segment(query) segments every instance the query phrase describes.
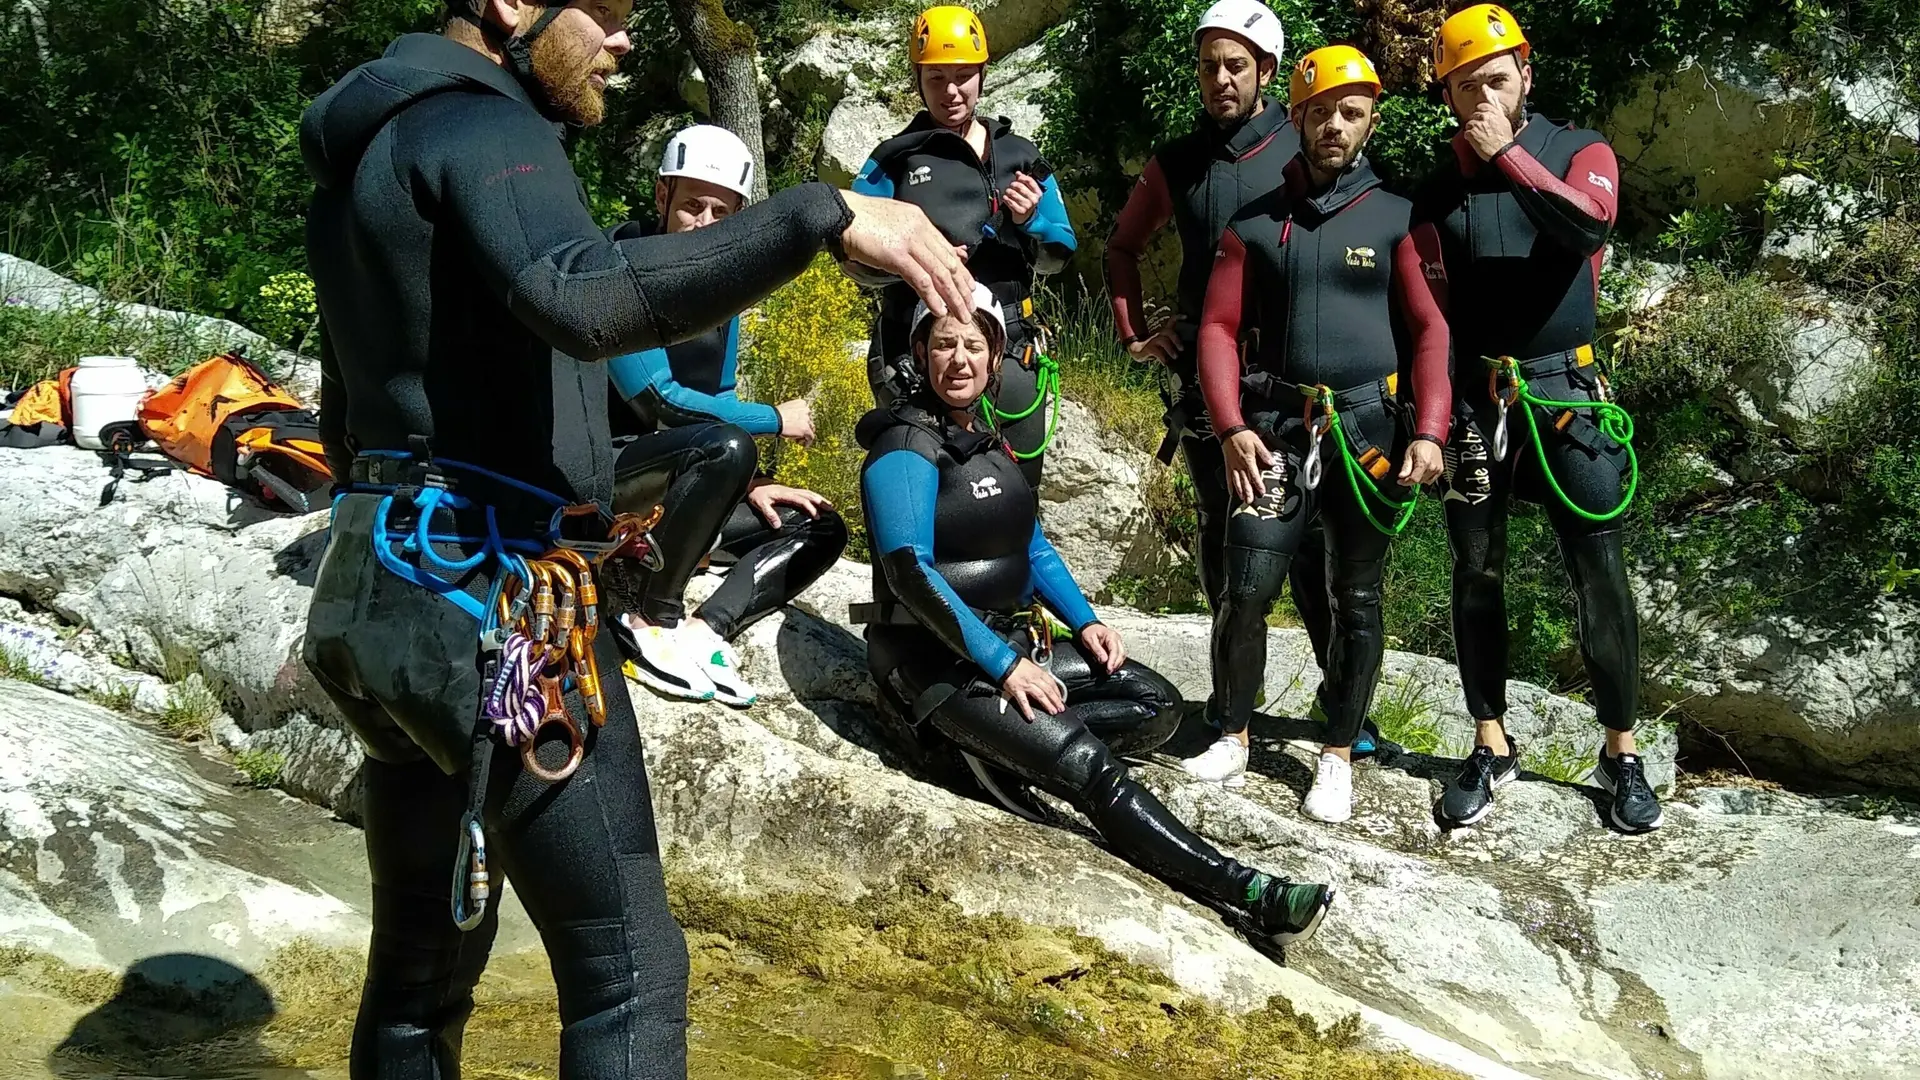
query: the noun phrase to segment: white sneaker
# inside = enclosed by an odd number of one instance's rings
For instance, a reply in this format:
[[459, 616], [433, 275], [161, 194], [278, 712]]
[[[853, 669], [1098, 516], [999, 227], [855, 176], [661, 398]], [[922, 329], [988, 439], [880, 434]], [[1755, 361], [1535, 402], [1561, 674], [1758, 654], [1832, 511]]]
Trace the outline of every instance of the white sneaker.
[[757, 691], [739, 675], [740, 659], [736, 650], [701, 618], [693, 617], [682, 622], [680, 634], [687, 653], [702, 666], [703, 672], [715, 688], [713, 700], [743, 709], [757, 702]]
[[1239, 788], [1245, 785], [1245, 773], [1249, 755], [1248, 747], [1232, 736], [1223, 735], [1202, 754], [1184, 761], [1181, 766], [1188, 774], [1199, 779], [1217, 782], [1228, 788]]
[[1323, 752], [1319, 758], [1313, 782], [1301, 808], [1307, 817], [1327, 823], [1342, 823], [1352, 817], [1352, 765], [1331, 752]]
[[680, 635], [669, 629], [646, 623], [631, 615], [622, 615], [614, 624], [629, 647], [631, 657], [622, 670], [654, 691], [666, 696], [699, 702], [712, 701], [716, 696], [716, 687], [705, 672], [705, 666], [688, 656], [682, 647]]

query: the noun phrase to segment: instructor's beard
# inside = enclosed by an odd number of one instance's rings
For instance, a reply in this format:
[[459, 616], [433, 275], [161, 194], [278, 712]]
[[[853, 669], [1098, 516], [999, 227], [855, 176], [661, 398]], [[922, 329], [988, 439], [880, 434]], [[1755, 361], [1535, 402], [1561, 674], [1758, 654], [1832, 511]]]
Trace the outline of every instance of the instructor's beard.
[[559, 32], [539, 35], [531, 49], [532, 69], [555, 119], [582, 126], [593, 126], [605, 120], [605, 87], [595, 85], [589, 77], [596, 74], [609, 78], [617, 69], [617, 60], [596, 42], [583, 41]]

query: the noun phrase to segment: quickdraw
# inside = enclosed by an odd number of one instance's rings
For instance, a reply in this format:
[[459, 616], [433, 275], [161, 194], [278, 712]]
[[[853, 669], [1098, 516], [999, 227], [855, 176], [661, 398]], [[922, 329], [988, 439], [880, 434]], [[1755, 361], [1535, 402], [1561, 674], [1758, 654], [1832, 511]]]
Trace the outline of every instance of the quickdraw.
[[1043, 334], [1036, 346], [1036, 390], [1034, 400], [1023, 410], [1017, 413], [1005, 413], [998, 410], [988, 398], [982, 398], [983, 410], [993, 427], [1004, 434], [1004, 425], [1021, 422], [1030, 417], [1045, 403], [1050, 403], [1050, 411], [1044, 436], [1039, 446], [1031, 451], [1010, 451], [1016, 460], [1025, 461], [1037, 458], [1045, 454], [1054, 440], [1060, 416], [1061, 400], [1060, 387], [1061, 383], [1059, 363], [1047, 353]]
[[[1296, 388], [1307, 399], [1306, 417], [1311, 445], [1304, 469], [1303, 485], [1310, 491], [1317, 487], [1321, 472], [1320, 450], [1322, 437], [1330, 428], [1356, 502], [1371, 525], [1387, 536], [1397, 536], [1404, 532], [1412, 518], [1418, 499], [1417, 488], [1404, 500], [1396, 500], [1381, 490], [1373, 476], [1354, 454], [1335, 403], [1335, 392], [1323, 384], [1311, 386], [1302, 384]], [[1390, 524], [1382, 521], [1374, 512], [1368, 497], [1392, 511], [1393, 517]], [[1315, 416], [1316, 405], [1321, 411]]]
[[[1493, 448], [1495, 460], [1504, 460], [1508, 442], [1508, 409], [1517, 402], [1533, 407], [1523, 409], [1541, 470], [1554, 494], [1568, 509], [1581, 518], [1598, 523], [1610, 522], [1624, 514], [1636, 496], [1639, 478], [1637, 458], [1632, 442], [1635, 432], [1633, 420], [1623, 408], [1606, 398], [1604, 381], [1599, 401], [1557, 401], [1540, 398], [1532, 393], [1517, 361], [1511, 356], [1482, 358], [1490, 365], [1489, 390], [1499, 408]], [[1600, 513], [1591, 512], [1576, 504], [1567, 494], [1553, 472], [1539, 430], [1535, 409], [1563, 411], [1563, 425], [1575, 410], [1592, 410], [1597, 414], [1593, 420], [1601, 433], [1624, 449], [1628, 460], [1627, 482], [1621, 501], [1610, 510]]]

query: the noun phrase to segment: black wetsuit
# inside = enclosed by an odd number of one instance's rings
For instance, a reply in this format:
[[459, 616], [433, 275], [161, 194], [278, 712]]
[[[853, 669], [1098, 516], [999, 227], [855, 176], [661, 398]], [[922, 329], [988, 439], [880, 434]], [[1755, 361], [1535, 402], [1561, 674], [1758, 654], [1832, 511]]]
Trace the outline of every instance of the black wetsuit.
[[1454, 559], [1453, 612], [1456, 653], [1469, 711], [1478, 720], [1505, 717], [1509, 644], [1504, 589], [1510, 496], [1541, 504], [1557, 535], [1576, 598], [1576, 623], [1597, 717], [1609, 729], [1632, 730], [1638, 710], [1638, 623], [1626, 575], [1618, 520], [1601, 524], [1574, 513], [1550, 490], [1540, 464], [1541, 451], [1566, 495], [1590, 513], [1603, 514], [1620, 505], [1627, 465], [1626, 450], [1598, 430], [1585, 411], [1570, 411], [1563, 429], [1556, 414], [1535, 411], [1544, 443], [1536, 446], [1520, 406], [1510, 410], [1507, 457], [1494, 460], [1498, 410], [1489, 393], [1487, 357], [1519, 360], [1535, 394], [1546, 400], [1591, 401], [1602, 391], [1592, 352], [1601, 261], [1617, 213], [1617, 160], [1601, 135], [1530, 114], [1513, 143], [1487, 164], [1456, 136], [1453, 159], [1425, 184], [1416, 199], [1416, 214], [1438, 228], [1451, 287], [1450, 317], [1456, 341], [1455, 386], [1456, 416], [1449, 448], [1445, 504]]
[[[1015, 450], [1029, 454], [1044, 445], [1052, 402], [1036, 402], [1038, 371], [1032, 320], [1031, 292], [1034, 276], [1060, 271], [1077, 244], [1053, 173], [1031, 141], [1014, 134], [1007, 119], [978, 118], [988, 131], [988, 154], [983, 163], [963, 136], [938, 126], [923, 111], [898, 135], [877, 147], [852, 186], [854, 192], [909, 202], [921, 207], [951, 243], [969, 248], [968, 269], [976, 281], [989, 287], [1001, 304], [1007, 328], [1005, 361], [992, 404], [1005, 415], [1029, 414], [1005, 425], [1004, 433]], [[909, 287], [895, 280], [883, 290], [869, 361], [869, 373], [878, 403], [884, 406], [903, 390], [898, 365], [912, 362], [907, 333], [918, 298]], [[1017, 225], [1003, 205], [1003, 194], [1018, 173], [1025, 173], [1043, 186], [1041, 203], [1027, 223]], [[1030, 481], [1037, 485], [1043, 468], [1041, 456], [1021, 462]]]
[[773, 406], [739, 400], [735, 391], [739, 322], [737, 317], [719, 328], [672, 346], [617, 358], [608, 365], [615, 389], [610, 420], [618, 452], [615, 511], [645, 513], [658, 502], [665, 511], [655, 530], [663, 565], [652, 572], [627, 559], [608, 562], [605, 577], [615, 605], [663, 626], [675, 626], [683, 619], [685, 590], [701, 559], [710, 554], [733, 567], [721, 588], [702, 606], [700, 614], [721, 638], [729, 639], [799, 594], [837, 561], [848, 541], [844, 520], [831, 508], [814, 517], [790, 506], [779, 507], [781, 526], [772, 527], [744, 501], [758, 465], [753, 436], [778, 435], [781, 421]]
[[[455, 928], [448, 911], [483, 680], [478, 621], [454, 601], [486, 595], [497, 561], [446, 578], [391, 536], [412, 524], [413, 504], [446, 483], [472, 508], [435, 516], [433, 532], [469, 539], [432, 545], [441, 559], [473, 555], [490, 524], [510, 542], [549, 543], [552, 504], [610, 501], [614, 481], [602, 359], [680, 339], [719, 324], [801, 271], [852, 219], [840, 197], [824, 184], [795, 188], [699, 233], [612, 241], [595, 226], [556, 127], [514, 77], [473, 50], [440, 36], [410, 35], [327, 91], [302, 117], [300, 147], [317, 188], [308, 214], [308, 255], [324, 324], [320, 426], [340, 496], [312, 599], [304, 658], [366, 749], [364, 820], [374, 891], [373, 932], [350, 1069], [355, 1080], [457, 1076], [462, 1028], [493, 937], [496, 908], [469, 934]], [[484, 808], [493, 867], [504, 870], [544, 938], [559, 992], [562, 1077], [665, 1078], [685, 1076], [687, 952], [667, 908], [641, 745], [609, 636], [596, 642], [609, 718], [589, 732], [585, 762], [570, 779], [548, 787], [522, 772], [518, 753], [496, 753]], [[447, 580], [443, 594], [404, 579]], [[374, 520], [383, 505], [393, 512], [385, 531]], [[573, 716], [586, 716], [576, 693], [567, 694]]]
[[1076, 806], [1117, 853], [1142, 868], [1221, 903], [1245, 903], [1254, 871], [1225, 856], [1190, 831], [1130, 775], [1119, 756], [1150, 751], [1168, 738], [1178, 723], [1178, 693], [1158, 674], [1131, 660], [1111, 675], [1095, 668], [1076, 643], [1058, 643], [1050, 670], [1065, 684], [1067, 708], [1029, 722], [1001, 696], [1000, 684], [1032, 646], [1031, 632], [1015, 617], [1037, 597], [1077, 631], [1097, 620], [1038, 524], [1038, 497], [997, 437], [961, 428], [949, 414], [902, 402], [864, 417], [858, 435], [869, 453], [862, 477], [863, 503], [875, 556], [873, 606], [855, 616], [868, 622], [869, 664], [891, 713], [920, 729], [929, 726], [964, 751]]
[[[1166, 364], [1170, 385], [1164, 395], [1169, 444], [1176, 440], [1195, 488], [1198, 529], [1196, 561], [1201, 590], [1210, 610], [1216, 610], [1225, 581], [1225, 534], [1230, 510], [1226, 470], [1219, 442], [1214, 438], [1197, 377], [1196, 337], [1206, 288], [1221, 235], [1244, 205], [1281, 187], [1284, 167], [1300, 152], [1299, 136], [1280, 101], [1266, 96], [1260, 113], [1225, 129], [1203, 112], [1191, 132], [1159, 148], [1148, 162], [1119, 216], [1107, 246], [1106, 268], [1116, 328], [1124, 343], [1149, 335], [1139, 265], [1154, 234], [1172, 221], [1182, 246], [1176, 293], [1175, 328], [1181, 352]], [[1331, 617], [1319, 534], [1309, 531], [1289, 571], [1293, 597], [1321, 668], [1325, 668]], [[1162, 445], [1161, 460], [1170, 462], [1170, 445]]]
[[[1236, 507], [1225, 529], [1225, 585], [1214, 631], [1212, 665], [1227, 731], [1244, 731], [1266, 674], [1266, 616], [1312, 524], [1323, 529], [1333, 626], [1319, 699], [1329, 721], [1327, 745], [1352, 746], [1370, 705], [1384, 649], [1379, 590], [1389, 536], [1367, 519], [1391, 521], [1395, 512], [1348, 474], [1338, 440], [1342, 433], [1383, 494], [1398, 502], [1412, 495], [1394, 481], [1412, 435], [1443, 443], [1449, 418], [1448, 347], [1436, 238], [1429, 227], [1413, 228], [1408, 201], [1380, 190], [1379, 181], [1363, 156], [1316, 194], [1301, 158], [1288, 167], [1286, 186], [1248, 205], [1222, 236], [1199, 330], [1200, 378], [1211, 413], [1222, 431], [1249, 425], [1275, 454], [1261, 499]], [[1311, 446], [1301, 385], [1334, 390], [1342, 428], [1321, 437], [1319, 486], [1308, 489], [1303, 471]], [[1418, 423], [1408, 423], [1402, 398], [1417, 407]]]

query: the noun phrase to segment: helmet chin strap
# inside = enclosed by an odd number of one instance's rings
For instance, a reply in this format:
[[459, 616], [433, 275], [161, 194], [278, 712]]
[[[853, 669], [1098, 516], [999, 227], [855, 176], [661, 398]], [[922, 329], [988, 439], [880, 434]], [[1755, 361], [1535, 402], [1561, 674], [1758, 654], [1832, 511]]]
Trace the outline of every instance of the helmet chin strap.
[[505, 55], [508, 69], [539, 102], [548, 103], [543, 89], [534, 74], [531, 52], [534, 43], [568, 6], [564, 1], [550, 4], [523, 33], [510, 34], [502, 28], [486, 20], [480, 12], [485, 0], [473, 0], [471, 5], [456, 12], [453, 17], [464, 19], [476, 25], [486, 40]]

